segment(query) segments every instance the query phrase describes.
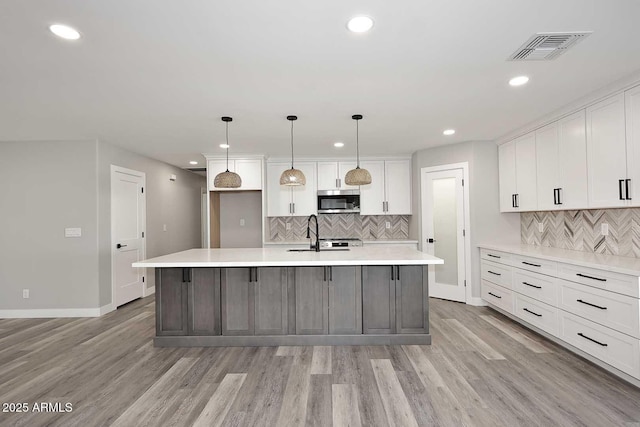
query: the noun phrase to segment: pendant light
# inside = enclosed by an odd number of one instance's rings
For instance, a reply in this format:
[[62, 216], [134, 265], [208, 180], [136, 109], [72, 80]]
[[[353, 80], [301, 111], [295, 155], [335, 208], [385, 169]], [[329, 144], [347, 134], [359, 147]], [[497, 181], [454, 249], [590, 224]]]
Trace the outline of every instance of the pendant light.
[[229, 144], [228, 129], [229, 123], [234, 119], [225, 116], [220, 119], [226, 124], [226, 171], [218, 174], [214, 180], [214, 188], [239, 188], [242, 183], [241, 177], [236, 173], [230, 172], [228, 168], [229, 162], [229, 157], [228, 153], [229, 149]]
[[290, 115], [292, 116], [287, 116], [287, 120], [291, 121], [291, 168], [286, 170], [281, 174], [280, 181], [280, 185], [293, 186], [300, 186], [306, 184], [306, 179], [302, 171], [294, 168], [293, 138], [293, 122], [297, 120], [297, 116]]
[[357, 164], [356, 168], [349, 171], [347, 173], [345, 176], [345, 183], [348, 185], [363, 185], [370, 184], [372, 180], [371, 176], [368, 170], [360, 168], [359, 163], [359, 128], [358, 123], [364, 116], [357, 114], [359, 115], [353, 115], [352, 119], [356, 121], [356, 137], [357, 159]]

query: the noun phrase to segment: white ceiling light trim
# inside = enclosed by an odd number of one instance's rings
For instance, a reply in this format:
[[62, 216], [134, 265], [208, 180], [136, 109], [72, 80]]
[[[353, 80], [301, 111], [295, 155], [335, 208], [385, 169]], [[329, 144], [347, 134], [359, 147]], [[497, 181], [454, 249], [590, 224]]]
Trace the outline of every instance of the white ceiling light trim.
[[219, 147], [223, 149], [226, 149], [230, 147], [228, 144], [222, 143], [224, 144], [220, 144]]
[[357, 16], [349, 20], [347, 24], [347, 28], [351, 31], [357, 33], [363, 33], [369, 31], [373, 27], [374, 23], [373, 19], [367, 16]]
[[530, 77], [522, 75], [524, 76], [518, 76], [513, 78], [509, 80], [509, 85], [514, 87], [521, 86], [529, 82], [529, 78]]
[[64, 39], [69, 40], [76, 40], [81, 37], [79, 32], [73, 28], [65, 25], [59, 24], [54, 24], [49, 27], [50, 31], [57, 36]]
[[344, 147], [344, 143], [342, 142], [335, 142], [333, 145], [335, 146], [333, 147], [340, 148]]
[[189, 163], [192, 165], [196, 165], [199, 163], [196, 161], [190, 161]]
[[448, 129], [443, 131], [443, 135], [448, 136], [455, 134], [456, 131], [453, 129]]

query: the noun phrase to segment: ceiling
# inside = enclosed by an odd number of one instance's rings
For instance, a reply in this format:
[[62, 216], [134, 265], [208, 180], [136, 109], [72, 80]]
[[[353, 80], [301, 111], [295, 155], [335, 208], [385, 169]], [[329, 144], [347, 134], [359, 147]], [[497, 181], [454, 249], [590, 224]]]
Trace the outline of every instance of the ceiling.
[[[3, 0], [0, 4], [0, 140], [68, 140], [99, 139], [181, 167], [189, 167], [188, 160], [202, 160], [200, 153], [225, 153], [218, 145], [225, 139], [223, 114], [235, 118], [230, 127], [230, 154], [251, 153], [277, 157], [289, 156], [289, 114], [299, 115], [294, 129], [297, 156], [354, 156], [355, 126], [351, 114], [364, 114], [360, 126], [361, 156], [408, 154], [424, 148], [470, 140], [492, 140], [593, 91], [640, 70], [640, 37], [636, 32], [640, 3], [635, 0], [495, 0], [488, 2], [473, 0], [392, 1], [206, 0], [173, 1], [163, 0], [53, 0], [41, 1]], [[510, 62], [505, 59], [535, 32], [594, 31], [592, 35], [552, 62]], [[360, 13], [374, 17], [375, 27], [367, 34], [355, 34], [346, 30], [347, 19]], [[84, 36], [75, 43], [59, 39], [47, 30], [55, 22], [76, 27]], [[508, 79], [519, 74], [529, 75], [531, 83], [518, 89], [508, 86]], [[449, 127], [458, 130], [451, 138], [441, 135]], [[345, 141], [344, 149], [333, 148], [335, 141]]]

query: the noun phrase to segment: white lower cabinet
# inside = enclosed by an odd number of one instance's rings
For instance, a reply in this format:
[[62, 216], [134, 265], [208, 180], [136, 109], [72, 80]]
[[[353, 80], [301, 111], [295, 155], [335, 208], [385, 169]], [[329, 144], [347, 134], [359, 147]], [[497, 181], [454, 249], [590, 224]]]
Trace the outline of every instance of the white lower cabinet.
[[481, 249], [481, 296], [490, 305], [515, 317], [524, 323], [554, 336], [571, 349], [578, 349], [592, 357], [616, 369], [611, 372], [621, 372], [640, 380], [640, 277], [601, 269], [571, 264], [569, 253], [566, 260], [540, 258], [490, 249]]
[[560, 311], [560, 329], [559, 338], [618, 369], [640, 379], [640, 341], [634, 338], [567, 312]]

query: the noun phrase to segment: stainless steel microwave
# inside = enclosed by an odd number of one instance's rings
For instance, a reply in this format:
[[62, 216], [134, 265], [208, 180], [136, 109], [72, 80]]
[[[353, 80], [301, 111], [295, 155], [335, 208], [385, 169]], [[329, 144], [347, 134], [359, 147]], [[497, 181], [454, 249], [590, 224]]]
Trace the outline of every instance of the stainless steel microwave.
[[359, 190], [322, 190], [317, 193], [317, 213], [360, 213], [360, 194]]

